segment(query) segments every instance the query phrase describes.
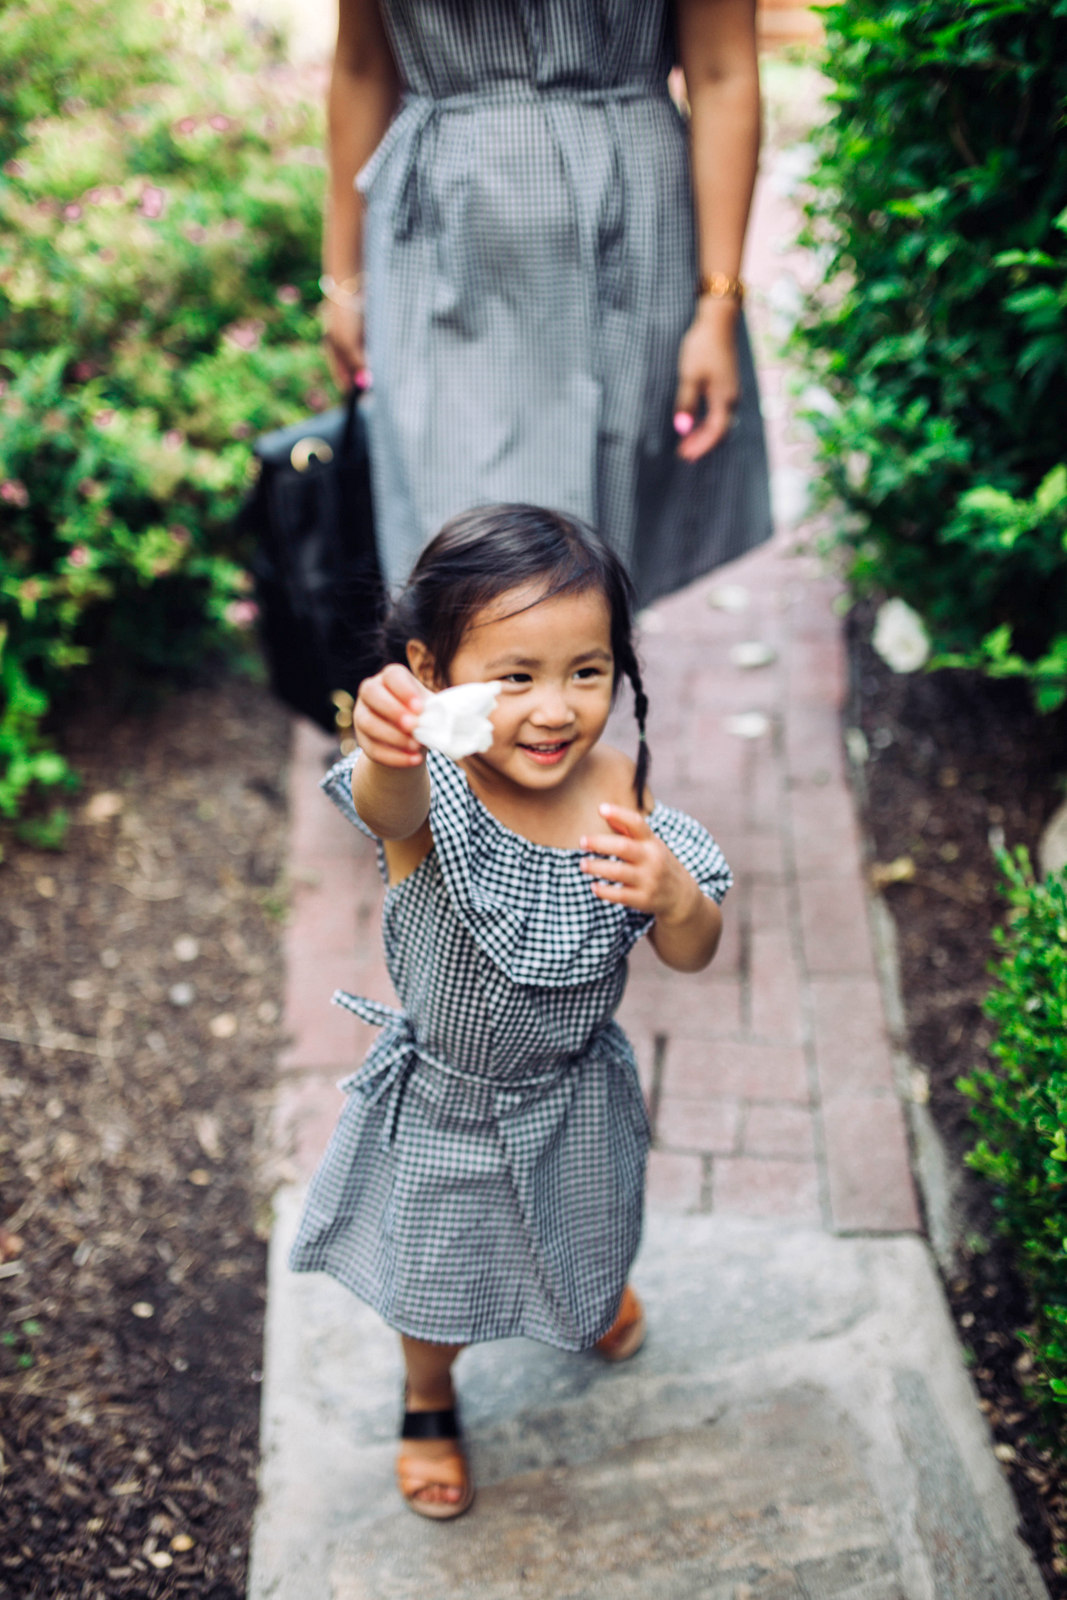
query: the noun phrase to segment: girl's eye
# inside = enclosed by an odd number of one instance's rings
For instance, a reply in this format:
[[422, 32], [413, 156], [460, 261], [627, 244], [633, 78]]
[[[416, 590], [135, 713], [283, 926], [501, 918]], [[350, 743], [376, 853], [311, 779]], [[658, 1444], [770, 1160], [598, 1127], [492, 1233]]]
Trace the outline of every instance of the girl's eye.
[[502, 681], [509, 684], [526, 685], [532, 681], [530, 675], [526, 673], [517, 672], [503, 675]]
[[577, 670], [575, 674], [576, 678], [583, 681], [589, 681], [601, 677], [603, 673], [601, 668], [594, 666], [588, 666]]

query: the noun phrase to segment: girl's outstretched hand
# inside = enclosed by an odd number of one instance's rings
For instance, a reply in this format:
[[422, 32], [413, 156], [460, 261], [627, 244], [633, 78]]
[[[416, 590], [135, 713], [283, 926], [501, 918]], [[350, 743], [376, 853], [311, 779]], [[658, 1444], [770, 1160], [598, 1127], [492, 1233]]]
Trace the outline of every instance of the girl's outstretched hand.
[[353, 727], [361, 751], [371, 760], [384, 766], [405, 769], [421, 765], [425, 759], [425, 749], [411, 734], [426, 700], [426, 693], [408, 668], [393, 662], [376, 675], [363, 681], [360, 687], [353, 715]]
[[696, 883], [677, 858], [655, 834], [642, 814], [635, 809], [606, 804], [598, 808], [612, 832], [580, 839], [580, 848], [590, 853], [581, 863], [581, 869], [593, 878], [592, 891], [600, 898], [644, 912], [666, 923], [685, 920], [703, 898]]

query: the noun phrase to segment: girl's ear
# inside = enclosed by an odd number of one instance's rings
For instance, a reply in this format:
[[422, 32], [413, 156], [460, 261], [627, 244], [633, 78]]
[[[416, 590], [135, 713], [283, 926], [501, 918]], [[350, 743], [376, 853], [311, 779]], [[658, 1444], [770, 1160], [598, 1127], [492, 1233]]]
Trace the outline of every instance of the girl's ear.
[[444, 687], [433, 656], [424, 643], [416, 638], [408, 641], [406, 649], [409, 667], [412, 673], [427, 690], [434, 692]]

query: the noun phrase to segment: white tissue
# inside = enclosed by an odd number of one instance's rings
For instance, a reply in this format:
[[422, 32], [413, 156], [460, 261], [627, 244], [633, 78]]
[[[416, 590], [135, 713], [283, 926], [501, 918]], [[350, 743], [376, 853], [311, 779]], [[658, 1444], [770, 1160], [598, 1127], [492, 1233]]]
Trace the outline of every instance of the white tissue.
[[502, 686], [499, 682], [461, 684], [429, 696], [413, 730], [414, 736], [424, 746], [437, 750], [456, 762], [471, 754], [488, 751], [493, 741], [493, 729], [489, 719]]

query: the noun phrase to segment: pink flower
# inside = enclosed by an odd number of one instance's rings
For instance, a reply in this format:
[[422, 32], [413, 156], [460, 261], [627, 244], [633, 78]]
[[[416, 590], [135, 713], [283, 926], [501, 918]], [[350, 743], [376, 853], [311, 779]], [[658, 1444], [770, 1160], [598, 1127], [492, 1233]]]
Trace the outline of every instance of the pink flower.
[[105, 264], [111, 264], [117, 259], [115, 251], [107, 247], [100, 249], [98, 255], [98, 259]]
[[178, 524], [168, 526], [168, 532], [175, 543], [184, 548], [190, 544], [191, 540], [191, 535], [189, 530], [185, 525]]
[[76, 382], [86, 382], [96, 375], [98, 369], [92, 361], [82, 360], [75, 363], [72, 369], [72, 375]]
[[99, 481], [89, 477], [85, 477], [77, 483], [77, 492], [87, 499], [97, 498], [102, 493], [102, 486]]
[[166, 198], [165, 193], [162, 189], [148, 184], [142, 193], [139, 209], [142, 215], [151, 220], [157, 220], [162, 216], [165, 208]]
[[232, 425], [230, 431], [232, 437], [239, 440], [245, 439], [251, 436], [253, 430], [248, 422], [244, 421], [239, 421]]
[[185, 441], [184, 436], [179, 430], [172, 429], [165, 432], [163, 436], [163, 445], [169, 450], [179, 450]]
[[226, 132], [232, 125], [232, 120], [228, 117], [220, 113], [212, 115], [209, 119], [209, 124], [212, 129], [218, 132]]
[[5, 163], [2, 170], [8, 177], [19, 178], [25, 176], [25, 167], [23, 163], [16, 159], [11, 159]]
[[277, 300], [281, 303], [287, 305], [294, 305], [299, 303], [301, 298], [299, 289], [295, 285], [288, 284], [280, 287], [277, 291]]
[[89, 557], [89, 552], [88, 547], [83, 544], [77, 544], [71, 548], [68, 557], [68, 561], [71, 566], [79, 568], [83, 567], [88, 563]]
[[260, 612], [256, 601], [247, 599], [230, 602], [225, 609], [225, 618], [232, 626], [242, 629], [249, 629], [255, 622]]
[[207, 239], [207, 230], [199, 225], [193, 224], [186, 227], [184, 231], [186, 237], [189, 242], [195, 245], [200, 245]]
[[194, 132], [198, 125], [198, 120], [190, 115], [179, 120], [175, 125], [175, 131], [183, 135], [188, 135]]
[[223, 333], [223, 338], [233, 346], [246, 351], [251, 351], [259, 345], [265, 324], [259, 319], [247, 319], [231, 324]]
[[80, 220], [82, 216], [82, 207], [76, 203], [69, 203], [63, 207], [62, 216], [69, 222], [74, 222]]
[[113, 409], [105, 408], [97, 412], [92, 419], [95, 426], [101, 429], [105, 429], [111, 426], [115, 419], [116, 414]]
[[225, 220], [220, 226], [219, 231], [222, 236], [228, 239], [235, 239], [241, 237], [244, 231], [244, 225], [237, 219], [234, 218]]
[[100, 204], [105, 198], [105, 190], [100, 187], [94, 187], [87, 192], [83, 198], [87, 204], [94, 205]]
[[25, 508], [29, 502], [29, 495], [25, 485], [19, 480], [3, 480], [0, 484], [0, 500], [20, 508]]
[[322, 387], [315, 386], [306, 391], [304, 398], [305, 402], [311, 411], [316, 412], [326, 409], [330, 402], [330, 397]]

